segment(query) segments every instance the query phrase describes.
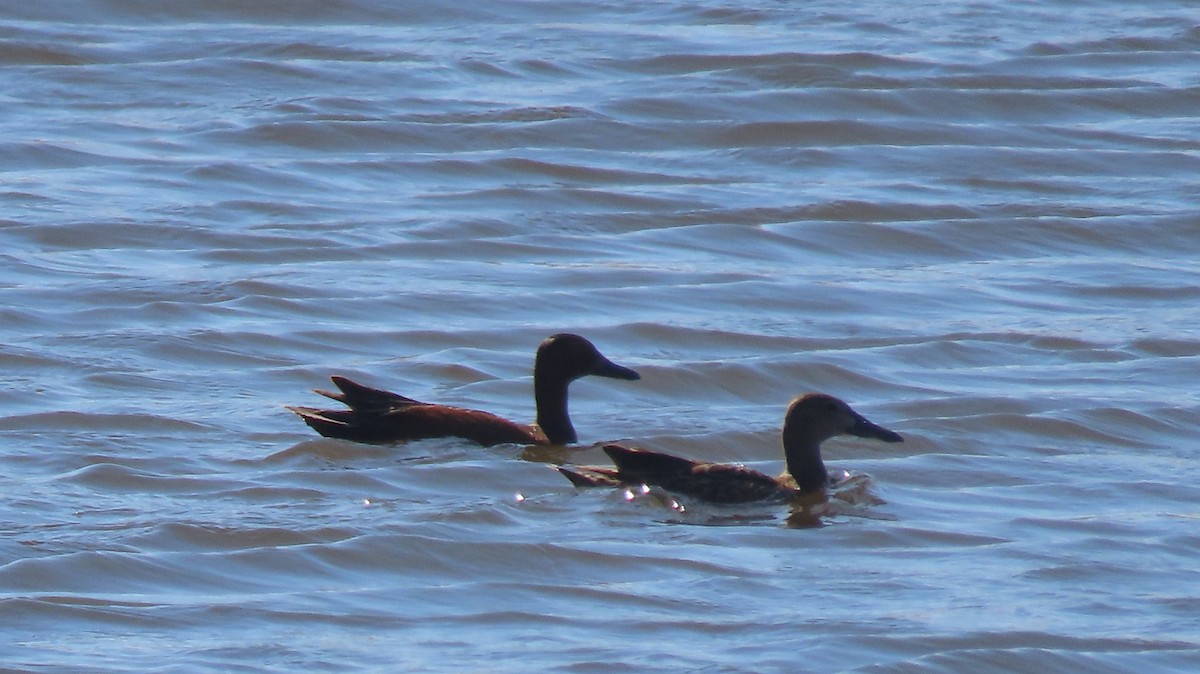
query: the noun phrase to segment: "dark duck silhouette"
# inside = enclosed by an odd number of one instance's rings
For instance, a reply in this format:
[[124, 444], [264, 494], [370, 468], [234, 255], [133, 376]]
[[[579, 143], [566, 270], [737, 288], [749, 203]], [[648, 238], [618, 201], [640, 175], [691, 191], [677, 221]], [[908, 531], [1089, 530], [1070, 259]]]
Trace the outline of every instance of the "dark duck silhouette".
[[599, 466], [557, 467], [571, 482], [580, 487], [635, 485], [658, 486], [666, 490], [715, 503], [731, 504], [767, 500], [785, 500], [824, 490], [832, 484], [821, 456], [820, 446], [823, 441], [839, 435], [850, 435], [890, 442], [903, 442], [899, 434], [872, 423], [837, 397], [815, 393], [796, 398], [789, 406], [784, 421], [782, 437], [787, 472], [777, 478], [741, 465], [702, 462], [654, 451], [626, 447], [618, 444], [605, 444], [602, 448], [613, 461], [615, 467]]
[[287, 407], [321, 435], [367, 443], [385, 443], [440, 437], [459, 437], [487, 446], [507, 443], [549, 445], [576, 443], [577, 436], [568, 414], [568, 388], [571, 381], [589, 375], [636, 381], [641, 376], [633, 370], [611, 362], [588, 340], [578, 335], [562, 333], [547, 338], [538, 346], [534, 368], [534, 383], [537, 418], [533, 425], [518, 424], [484, 411], [421, 402], [392, 392], [368, 387], [341, 376], [330, 377], [341, 392], [315, 391], [349, 406], [348, 410], [330, 410], [296, 406]]

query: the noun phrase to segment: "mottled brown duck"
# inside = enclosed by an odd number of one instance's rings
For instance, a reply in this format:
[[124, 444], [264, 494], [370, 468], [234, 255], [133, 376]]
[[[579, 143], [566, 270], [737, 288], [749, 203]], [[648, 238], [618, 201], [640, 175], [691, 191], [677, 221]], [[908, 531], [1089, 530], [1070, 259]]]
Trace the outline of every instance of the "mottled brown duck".
[[814, 393], [794, 399], [787, 411], [781, 433], [787, 472], [775, 477], [741, 465], [695, 461], [665, 453], [611, 444], [602, 447], [612, 460], [615, 466], [599, 466], [557, 467], [571, 482], [580, 487], [639, 485], [658, 486], [668, 491], [715, 503], [730, 504], [767, 500], [785, 500], [827, 489], [831, 481], [821, 455], [821, 443], [835, 436], [849, 435], [889, 442], [902, 442], [901, 436], [866, 419], [843, 401], [830, 395]]

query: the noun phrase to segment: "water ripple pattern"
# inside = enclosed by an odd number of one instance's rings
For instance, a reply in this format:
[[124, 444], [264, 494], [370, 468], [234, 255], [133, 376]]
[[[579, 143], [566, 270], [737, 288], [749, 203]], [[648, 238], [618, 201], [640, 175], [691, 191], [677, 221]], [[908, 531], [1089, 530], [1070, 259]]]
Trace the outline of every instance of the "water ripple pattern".
[[[223, 2], [62, 0], [8, 7], [0, 21], [0, 617], [4, 671], [610, 672], [622, 668], [715, 672], [1180, 672], [1200, 669], [1200, 391], [1200, 14], [1193, 2], [663, 2]], [[907, 439], [895, 446], [843, 437], [825, 444], [826, 462], [860, 476], [869, 499], [812, 512], [771, 505], [714, 507], [650, 490], [575, 490], [552, 466], [606, 461], [595, 442], [614, 441], [779, 472], [779, 429], [788, 400], [805, 391], [828, 391]], [[415, 397], [533, 420], [532, 356], [544, 336], [576, 331], [643, 376], [638, 382], [583, 379], [571, 388], [579, 449], [478, 448], [451, 438], [377, 447], [319, 438], [287, 411], [336, 373]]]

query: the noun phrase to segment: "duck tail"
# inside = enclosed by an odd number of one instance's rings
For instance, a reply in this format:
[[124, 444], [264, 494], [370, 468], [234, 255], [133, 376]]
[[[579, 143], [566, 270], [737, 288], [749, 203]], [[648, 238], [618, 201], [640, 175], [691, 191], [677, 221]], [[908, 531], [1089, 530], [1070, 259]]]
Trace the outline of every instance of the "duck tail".
[[419, 404], [416, 400], [388, 391], [365, 386], [345, 377], [334, 375], [330, 379], [341, 391], [337, 392], [315, 389], [316, 393], [338, 401], [357, 411], [384, 410], [406, 405]]
[[616, 487], [622, 484], [614, 469], [596, 466], [579, 466], [572, 468], [556, 465], [556, 469], [577, 487], [585, 488], [596, 487]]
[[296, 414], [309, 426], [323, 436], [337, 438], [348, 438], [353, 428], [351, 421], [353, 412], [333, 410], [323, 410], [309, 407], [291, 406], [286, 406], [287, 409]]

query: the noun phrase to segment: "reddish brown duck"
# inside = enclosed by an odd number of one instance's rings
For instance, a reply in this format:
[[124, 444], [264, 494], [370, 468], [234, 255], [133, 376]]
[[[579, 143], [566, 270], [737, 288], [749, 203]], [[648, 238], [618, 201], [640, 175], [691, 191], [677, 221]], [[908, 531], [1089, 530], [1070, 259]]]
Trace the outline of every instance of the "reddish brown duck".
[[763, 500], [781, 500], [825, 489], [831, 483], [821, 456], [820, 446], [823, 441], [839, 435], [850, 435], [881, 440], [885, 442], [902, 442], [899, 434], [872, 423], [840, 399], [824, 394], [808, 394], [793, 401], [787, 410], [782, 435], [787, 470], [782, 476], [774, 477], [740, 465], [699, 462], [663, 453], [611, 444], [604, 445], [603, 449], [613, 460], [615, 467], [600, 466], [558, 467], [560, 471], [577, 486], [650, 485], [715, 503], [741, 503]]
[[534, 382], [537, 419], [534, 425], [517, 424], [487, 412], [422, 402], [391, 392], [367, 387], [340, 376], [330, 377], [341, 392], [315, 391], [349, 406], [349, 410], [327, 410], [308, 407], [288, 407], [321, 435], [367, 443], [384, 443], [439, 437], [459, 437], [487, 446], [507, 443], [557, 445], [577, 442], [577, 436], [568, 414], [568, 386], [574, 380], [589, 375], [636, 381], [641, 376], [633, 370], [616, 364], [605, 358], [591, 342], [580, 336], [566, 333], [550, 336], [539, 345], [535, 359]]

